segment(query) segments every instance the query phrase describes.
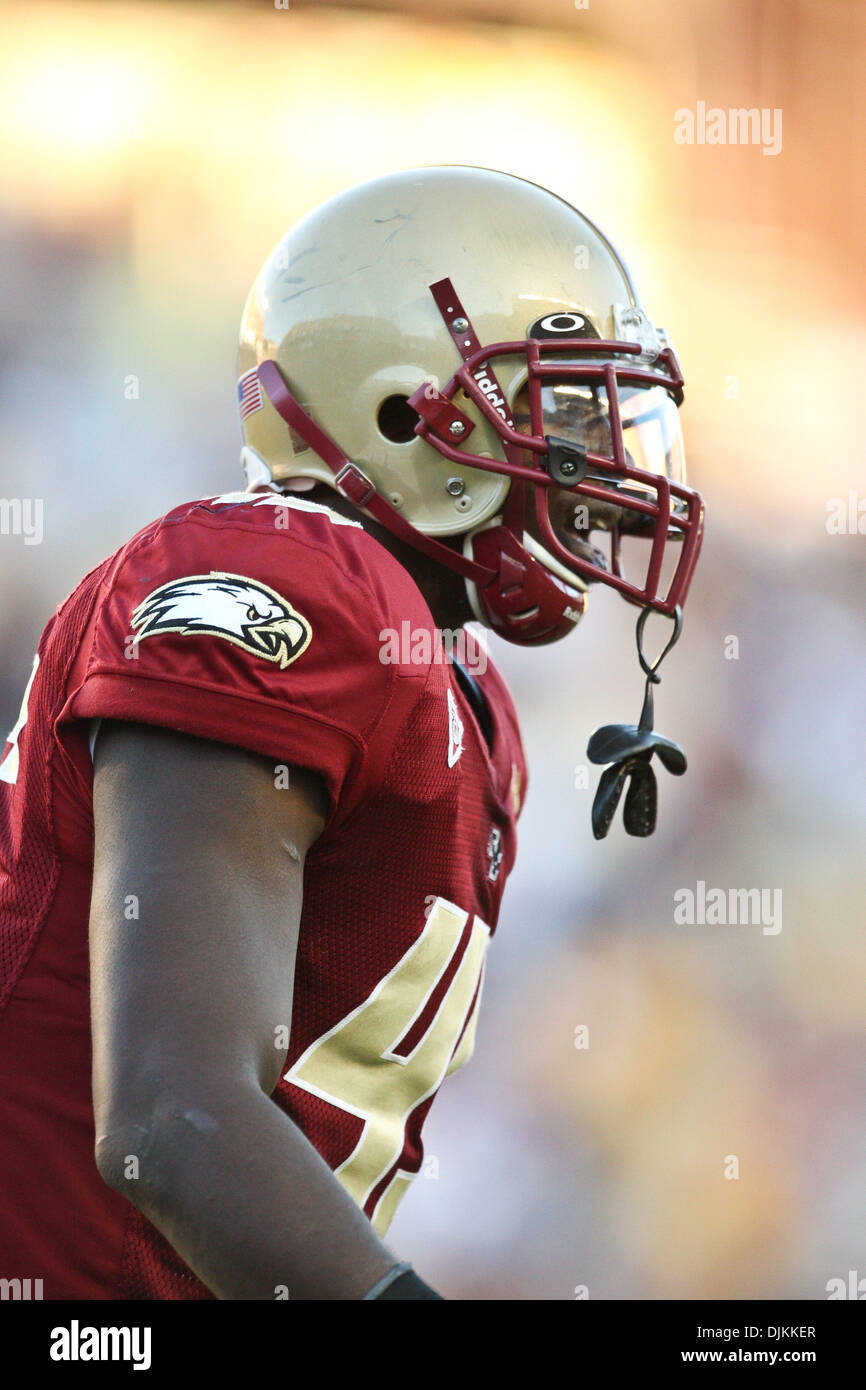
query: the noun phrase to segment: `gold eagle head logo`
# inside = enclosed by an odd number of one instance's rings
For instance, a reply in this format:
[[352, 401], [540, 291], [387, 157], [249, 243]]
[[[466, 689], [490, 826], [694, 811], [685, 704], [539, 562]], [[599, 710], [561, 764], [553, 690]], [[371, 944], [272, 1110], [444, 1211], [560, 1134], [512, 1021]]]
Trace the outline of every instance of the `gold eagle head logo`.
[[282, 669], [298, 658], [310, 643], [313, 631], [309, 622], [278, 593], [265, 584], [240, 575], [214, 571], [209, 574], [186, 576], [172, 580], [153, 591], [135, 609], [131, 621], [136, 643], [161, 633], [178, 633], [185, 636], [209, 635], [221, 638], [260, 658], [277, 663]]

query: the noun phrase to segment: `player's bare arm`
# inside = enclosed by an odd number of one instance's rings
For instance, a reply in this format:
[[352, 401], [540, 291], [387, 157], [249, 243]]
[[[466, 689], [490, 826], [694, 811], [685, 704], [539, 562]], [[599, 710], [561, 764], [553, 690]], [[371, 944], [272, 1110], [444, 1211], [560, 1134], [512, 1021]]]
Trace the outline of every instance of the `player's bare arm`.
[[[312, 1145], [270, 1098], [286, 1061], [305, 856], [324, 825], [328, 799], [318, 776], [294, 767], [278, 790], [272, 762], [256, 754], [152, 728], [107, 722], [96, 743], [94, 784], [95, 854], [90, 934], [96, 1160], [104, 1180], [140, 1209], [212, 1291], [224, 1299], [301, 1298], [360, 1299], [396, 1262]], [[132, 892], [141, 906], [137, 920], [128, 920], [123, 906]]]

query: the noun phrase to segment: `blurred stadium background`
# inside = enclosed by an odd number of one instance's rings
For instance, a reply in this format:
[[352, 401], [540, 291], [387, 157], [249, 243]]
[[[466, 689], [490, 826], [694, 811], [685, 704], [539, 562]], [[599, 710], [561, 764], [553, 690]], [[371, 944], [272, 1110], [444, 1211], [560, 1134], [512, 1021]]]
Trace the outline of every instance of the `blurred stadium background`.
[[[297, 215], [344, 186], [398, 167], [455, 161], [503, 168], [552, 187], [597, 220], [626, 254], [650, 314], [673, 334], [688, 382], [683, 417], [692, 481], [708, 495], [711, 524], [680, 642], [657, 698], [657, 726], [682, 741], [691, 763], [684, 782], [663, 781], [655, 839], [629, 841], [619, 825], [597, 846], [588, 822], [593, 786], [580, 786], [587, 736], [599, 723], [636, 717], [641, 696], [630, 611], [611, 594], [595, 594], [579, 637], [536, 654], [494, 645], [522, 712], [531, 777], [519, 858], [491, 956], [474, 1063], [445, 1087], [428, 1120], [427, 1164], [393, 1225], [390, 1244], [450, 1297], [571, 1299], [585, 1285], [591, 1298], [824, 1298], [828, 1279], [866, 1272], [864, 1030], [864, 704], [863, 537], [827, 531], [828, 505], [866, 492], [863, 464], [863, 106], [857, 104], [866, 12], [856, 1], [678, 0], [397, 0], [387, 3], [76, 3], [0, 3], [0, 287], [0, 496], [45, 499], [43, 544], [0, 535], [0, 723], [13, 724], [41, 626], [80, 577], [143, 524], [184, 499], [239, 487], [234, 355], [243, 296], [267, 251]], [[700, 880], [713, 887], [782, 889], [784, 928], [675, 926], [673, 893]], [[697, 105], [782, 109], [783, 150], [675, 143], [673, 112]], [[725, 1178], [727, 1156], [738, 1156], [739, 1179]], [[574, 1047], [579, 1026], [589, 1027], [589, 1049]]]

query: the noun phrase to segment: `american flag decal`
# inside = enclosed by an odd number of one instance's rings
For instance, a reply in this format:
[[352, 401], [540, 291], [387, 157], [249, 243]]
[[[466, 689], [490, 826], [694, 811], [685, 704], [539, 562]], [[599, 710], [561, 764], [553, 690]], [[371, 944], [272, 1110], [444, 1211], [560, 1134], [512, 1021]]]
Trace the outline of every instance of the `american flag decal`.
[[262, 390], [257, 375], [257, 369], [253, 368], [242, 376], [238, 381], [237, 387], [240, 419], [245, 420], [248, 416], [261, 408], [263, 404]]

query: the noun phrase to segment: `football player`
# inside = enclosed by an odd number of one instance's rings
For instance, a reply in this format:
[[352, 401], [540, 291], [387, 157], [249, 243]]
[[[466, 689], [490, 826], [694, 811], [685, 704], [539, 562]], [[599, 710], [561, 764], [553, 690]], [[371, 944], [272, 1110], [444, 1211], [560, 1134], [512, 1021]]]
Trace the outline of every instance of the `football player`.
[[[495, 930], [527, 781], [515, 710], [499, 672], [463, 626], [471, 619], [525, 647], [560, 639], [580, 622], [591, 582], [610, 584], [639, 608], [679, 618], [700, 544], [702, 503], [685, 484], [677, 412], [683, 382], [671, 346], [643, 312], [625, 266], [601, 232], [559, 196], [511, 175], [467, 167], [433, 167], [380, 178], [337, 196], [296, 224], [269, 257], [250, 294], [241, 326], [238, 392], [247, 490], [180, 505], [95, 568], [47, 623], [0, 767], [0, 1072], [0, 1274], [42, 1278], [46, 1299], [432, 1299], [440, 1297], [383, 1242], [397, 1206], [422, 1164], [422, 1125], [443, 1079], [471, 1056], [489, 941]], [[621, 534], [645, 536], [645, 574], [627, 579], [619, 558]], [[643, 776], [653, 736], [636, 729], [619, 772]]]

